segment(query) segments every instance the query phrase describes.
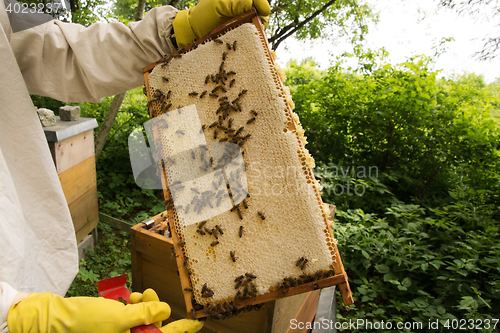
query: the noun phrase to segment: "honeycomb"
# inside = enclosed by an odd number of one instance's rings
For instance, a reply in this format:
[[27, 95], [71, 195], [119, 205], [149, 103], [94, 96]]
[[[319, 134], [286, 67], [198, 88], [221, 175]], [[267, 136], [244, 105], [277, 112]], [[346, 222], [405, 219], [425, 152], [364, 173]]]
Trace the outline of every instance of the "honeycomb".
[[332, 238], [328, 219], [329, 211], [321, 199], [321, 187], [311, 173], [314, 161], [305, 147], [306, 140], [298, 116], [291, 111], [293, 104], [278, 67], [273, 60], [266, 41], [253, 24], [243, 24], [212, 40], [206, 41], [194, 49], [155, 67], [147, 78], [152, 99], [149, 103], [156, 121], [156, 150], [161, 155], [175, 211], [173, 225], [180, 239], [196, 302], [201, 305], [221, 303], [265, 294], [278, 288], [289, 279], [299, 279], [322, 272], [333, 274], [336, 240]]

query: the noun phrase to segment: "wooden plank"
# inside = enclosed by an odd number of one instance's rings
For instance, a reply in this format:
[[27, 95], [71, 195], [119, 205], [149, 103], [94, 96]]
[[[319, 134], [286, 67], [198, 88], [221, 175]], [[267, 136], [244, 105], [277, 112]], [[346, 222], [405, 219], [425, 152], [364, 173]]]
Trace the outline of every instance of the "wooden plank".
[[75, 231], [79, 231], [87, 222], [93, 219], [98, 216], [97, 188], [96, 186], [89, 190], [80, 197], [68, 205], [74, 225]]
[[90, 232], [96, 228], [99, 222], [98, 214], [92, 218], [81, 228], [75, 232], [77, 241], [77, 243], [80, 243]]
[[126, 222], [115, 218], [106, 214], [100, 212], [99, 214], [99, 218], [100, 222], [109, 225], [114, 228], [124, 232], [130, 232], [130, 231], [134, 224], [130, 224]]
[[305, 333], [309, 332], [309, 328], [307, 328], [307, 323], [312, 323], [314, 319], [320, 294], [320, 290], [316, 290], [316, 291], [309, 293], [307, 298], [301, 307], [294, 319], [295, 319], [297, 323], [302, 323], [306, 324], [304, 328], [300, 329], [301, 328], [294, 329], [290, 328], [285, 332], [288, 333], [296, 332]]
[[276, 304], [273, 318], [272, 331], [274, 333], [281, 333], [285, 332], [290, 326], [290, 320], [293, 319], [300, 309], [305, 300], [306, 300], [309, 293], [303, 293], [290, 297], [282, 299], [276, 300]]
[[90, 130], [74, 136], [70, 138], [54, 143], [53, 154], [57, 172], [59, 174], [78, 164], [95, 155], [94, 152], [94, 147], [93, 130]]
[[[130, 230], [131, 248], [131, 261], [132, 283], [132, 291], [138, 291], [142, 292], [144, 289], [143, 284], [142, 253], [136, 250], [137, 241], [136, 240], [136, 234], [133, 229]], [[134, 227], [141, 227], [138, 225]]]
[[92, 188], [96, 187], [96, 179], [95, 156], [91, 156], [91, 157], [80, 163], [59, 174], [59, 177], [64, 194], [68, 205], [70, 204]]

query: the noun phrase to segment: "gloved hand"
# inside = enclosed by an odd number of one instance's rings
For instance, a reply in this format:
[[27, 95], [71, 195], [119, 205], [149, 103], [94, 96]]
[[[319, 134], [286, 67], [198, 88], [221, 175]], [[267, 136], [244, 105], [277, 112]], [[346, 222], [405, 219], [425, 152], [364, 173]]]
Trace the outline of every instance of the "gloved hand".
[[[155, 323], [156, 326], [164, 333], [194, 333], [199, 331], [204, 326], [204, 322], [196, 320], [185, 319], [181, 319], [173, 322], [161, 327], [161, 322]], [[143, 294], [137, 292], [131, 293], [129, 300], [131, 304], [136, 304], [140, 302], [144, 302], [159, 301], [159, 297], [153, 289], [146, 289]]]
[[267, 17], [270, 13], [270, 6], [267, 0], [201, 0], [197, 5], [189, 9], [178, 12], [173, 23], [177, 45], [183, 47], [196, 39], [204, 36], [214, 28], [230, 19], [243, 13], [251, 9], [253, 4], [256, 8], [266, 28], [267, 26]]
[[[130, 333], [129, 329], [136, 326], [147, 325], [167, 319], [170, 315], [170, 307], [166, 303], [155, 301], [143, 302], [125, 305], [118, 301], [101, 298], [81, 297], [64, 298], [50, 293], [32, 293], [24, 299], [10, 308], [7, 317], [8, 328], [11, 333], [37, 332], [44, 333], [78, 333], [82, 332], [103, 333]], [[193, 330], [187, 332], [197, 332]]]

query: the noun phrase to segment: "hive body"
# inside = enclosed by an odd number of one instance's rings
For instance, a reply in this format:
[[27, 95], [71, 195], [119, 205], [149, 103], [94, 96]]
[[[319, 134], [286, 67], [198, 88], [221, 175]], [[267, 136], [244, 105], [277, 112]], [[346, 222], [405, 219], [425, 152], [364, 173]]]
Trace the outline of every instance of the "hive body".
[[[170, 189], [176, 210], [174, 225], [179, 236], [190, 274], [194, 297], [199, 304], [226, 302], [233, 300], [237, 294], [249, 296], [260, 295], [277, 289], [284, 279], [331, 271], [335, 260], [335, 241], [331, 235], [327, 213], [321, 200], [319, 185], [312, 175], [311, 168], [314, 162], [304, 147], [305, 139], [297, 117], [291, 112], [289, 96], [281, 83], [278, 71], [269, 55], [266, 42], [253, 24], [244, 24], [213, 40], [205, 42], [195, 49], [154, 68], [149, 77], [149, 87], [152, 96], [164, 96], [160, 101], [152, 102], [153, 115], [169, 124], [156, 131]], [[204, 205], [198, 204], [194, 197], [203, 198]], [[238, 277], [246, 274], [243, 282], [238, 284]]]

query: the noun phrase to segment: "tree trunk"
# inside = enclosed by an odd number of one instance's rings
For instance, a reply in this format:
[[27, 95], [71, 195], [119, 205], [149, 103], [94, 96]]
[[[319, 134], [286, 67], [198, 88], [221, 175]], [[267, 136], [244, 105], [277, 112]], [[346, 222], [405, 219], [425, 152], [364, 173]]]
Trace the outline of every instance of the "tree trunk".
[[139, 0], [136, 14], [135, 19], [137, 21], [138, 21], [142, 20], [145, 7], [146, 0]]
[[105, 144], [110, 132], [117, 114], [122, 104], [127, 92], [124, 92], [119, 94], [115, 95], [109, 109], [103, 122], [99, 130], [95, 143], [95, 153], [96, 165], [100, 154]]

